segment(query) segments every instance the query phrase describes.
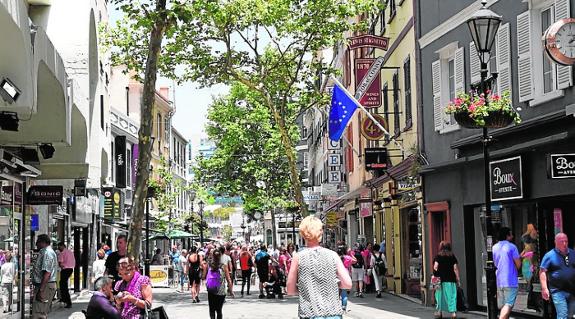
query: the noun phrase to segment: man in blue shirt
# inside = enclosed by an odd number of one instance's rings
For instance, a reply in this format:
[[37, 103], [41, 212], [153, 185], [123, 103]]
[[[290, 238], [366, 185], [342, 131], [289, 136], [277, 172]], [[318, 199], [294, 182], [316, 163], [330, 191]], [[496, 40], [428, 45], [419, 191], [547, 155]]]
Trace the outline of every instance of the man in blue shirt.
[[555, 248], [545, 254], [540, 265], [540, 278], [543, 300], [549, 300], [550, 296], [556, 308], [557, 319], [565, 319], [570, 318], [574, 315], [575, 301], [575, 253], [572, 249], [568, 248], [568, 238], [566, 234], [562, 233], [558, 233], [555, 237]]
[[494, 263], [497, 269], [496, 273], [498, 300], [501, 306], [499, 319], [508, 319], [510, 315], [517, 296], [518, 286], [518, 270], [521, 265], [520, 256], [517, 247], [510, 241], [514, 238], [509, 227], [504, 227], [500, 229], [499, 236], [499, 242], [493, 246], [493, 257]]

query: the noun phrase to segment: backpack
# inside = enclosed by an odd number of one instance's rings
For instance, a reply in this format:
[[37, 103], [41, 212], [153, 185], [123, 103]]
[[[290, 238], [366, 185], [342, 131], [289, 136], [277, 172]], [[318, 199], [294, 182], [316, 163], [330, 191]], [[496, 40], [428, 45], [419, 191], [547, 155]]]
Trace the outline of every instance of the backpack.
[[217, 294], [222, 285], [222, 278], [220, 269], [214, 271], [211, 267], [209, 269], [208, 267], [208, 272], [206, 278], [206, 287], [208, 292], [213, 294]]
[[381, 276], [385, 275], [386, 271], [387, 271], [384, 260], [383, 259], [381, 254], [381, 252], [379, 256], [375, 256], [374, 254], [375, 259], [374, 260], [374, 267], [376, 270], [377, 274]]
[[352, 264], [352, 267], [355, 268], [363, 268], [364, 266], [364, 260], [362, 255], [360, 251], [355, 251], [354, 256], [356, 259], [357, 260], [355, 264]]

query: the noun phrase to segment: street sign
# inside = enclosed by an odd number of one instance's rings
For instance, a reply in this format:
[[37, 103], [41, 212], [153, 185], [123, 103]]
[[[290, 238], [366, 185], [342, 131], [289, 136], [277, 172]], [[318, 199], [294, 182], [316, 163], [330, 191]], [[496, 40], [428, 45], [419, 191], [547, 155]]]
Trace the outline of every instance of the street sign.
[[[376, 125], [372, 119], [368, 117], [365, 117], [362, 122], [361, 128], [361, 132], [364, 137], [369, 140], [378, 140], [382, 139], [385, 135], [384, 131], [380, 129], [380, 127]], [[375, 119], [388, 131], [388, 125], [386, 120], [380, 115], [376, 114], [372, 114]]]

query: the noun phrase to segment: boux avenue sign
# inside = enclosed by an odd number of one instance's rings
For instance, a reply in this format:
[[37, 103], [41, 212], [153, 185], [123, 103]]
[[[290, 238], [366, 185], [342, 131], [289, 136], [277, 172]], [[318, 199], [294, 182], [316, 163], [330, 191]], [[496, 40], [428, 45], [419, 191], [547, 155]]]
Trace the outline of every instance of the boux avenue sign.
[[490, 179], [491, 199], [499, 201], [504, 200], [519, 199], [523, 198], [522, 175], [522, 167], [521, 156], [514, 157], [490, 162]]

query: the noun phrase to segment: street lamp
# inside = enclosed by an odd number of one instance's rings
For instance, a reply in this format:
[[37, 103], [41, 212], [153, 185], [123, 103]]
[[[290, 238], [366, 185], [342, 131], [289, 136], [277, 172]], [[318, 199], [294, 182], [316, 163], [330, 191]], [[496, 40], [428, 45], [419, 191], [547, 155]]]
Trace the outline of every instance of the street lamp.
[[204, 226], [203, 225], [203, 211], [205, 203], [201, 200], [198, 203], [199, 207], [200, 221], [200, 245], [203, 245], [204, 240], [203, 231]]
[[[488, 134], [487, 126], [483, 126], [483, 135], [482, 135], [484, 163], [485, 214], [485, 235], [487, 255], [487, 262], [485, 268], [487, 292], [487, 310], [489, 319], [497, 319], [497, 305], [496, 268], [493, 261], [493, 229], [491, 208], [490, 185], [489, 179], [490, 175], [489, 168], [490, 156], [488, 148], [491, 138]], [[487, 94], [488, 87], [487, 74], [487, 64], [490, 58], [490, 53], [493, 46], [498, 29], [501, 22], [501, 16], [486, 8], [487, 0], [483, 0], [481, 9], [471, 16], [467, 21], [468, 26], [476, 48], [479, 57], [481, 68], [480, 74], [481, 80], [479, 89], [480, 93]]]

